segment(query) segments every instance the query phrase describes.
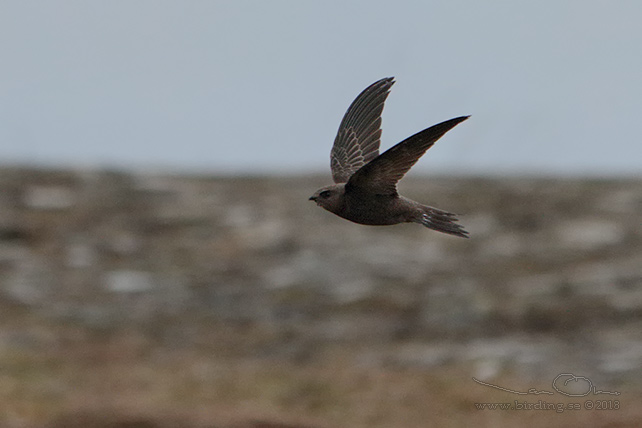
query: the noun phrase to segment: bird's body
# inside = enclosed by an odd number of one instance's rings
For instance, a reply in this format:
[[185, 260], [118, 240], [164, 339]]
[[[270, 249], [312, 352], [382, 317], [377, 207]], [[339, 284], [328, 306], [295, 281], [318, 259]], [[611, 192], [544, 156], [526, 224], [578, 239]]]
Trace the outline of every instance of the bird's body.
[[386, 78], [374, 83], [361, 93], [350, 106], [341, 123], [331, 154], [331, 166], [333, 178], [336, 184], [321, 188], [310, 198], [323, 208], [341, 217], [359, 224], [372, 225], [391, 225], [408, 222], [415, 222], [441, 232], [463, 237], [467, 237], [468, 233], [458, 224], [454, 214], [424, 205], [399, 195], [396, 188], [396, 184], [434, 142], [459, 123], [466, 120], [468, 116], [460, 117], [443, 122], [416, 134], [396, 145], [379, 156], [381, 115], [385, 100], [394, 82], [393, 78]]
[[330, 191], [335, 191], [342, 196], [339, 200], [339, 204], [332, 206], [330, 211], [341, 217], [359, 224], [372, 225], [390, 225], [399, 223], [405, 221], [405, 214], [407, 210], [406, 201], [413, 202], [404, 198], [387, 195], [382, 195], [352, 192], [349, 186], [347, 187], [343, 184], [338, 184]]

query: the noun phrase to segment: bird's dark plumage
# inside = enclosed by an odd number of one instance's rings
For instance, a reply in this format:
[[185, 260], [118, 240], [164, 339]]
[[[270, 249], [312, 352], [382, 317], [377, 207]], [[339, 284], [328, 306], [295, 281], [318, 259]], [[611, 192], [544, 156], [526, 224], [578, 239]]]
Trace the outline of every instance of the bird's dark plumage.
[[345, 183], [358, 169], [378, 156], [380, 143], [381, 129], [381, 116], [385, 101], [394, 82], [393, 78], [385, 78], [369, 86], [355, 99], [348, 109], [340, 125], [331, 153], [331, 169], [335, 183]]
[[432, 208], [398, 195], [396, 184], [431, 146], [448, 131], [470, 116], [463, 116], [445, 121], [422, 131], [400, 142], [379, 156], [381, 116], [385, 101], [394, 82], [394, 78], [384, 78], [367, 87], [353, 102], [348, 109], [340, 125], [331, 153], [331, 167], [333, 178], [336, 184], [319, 189], [310, 199], [325, 209], [353, 222], [371, 225], [388, 225], [406, 222], [415, 222], [440, 232], [468, 238], [468, 233], [458, 224], [454, 214]]
[[370, 192], [388, 194], [396, 194], [396, 184], [431, 146], [448, 131], [469, 117], [465, 116], [449, 120], [433, 126], [410, 137], [394, 146], [362, 167], [351, 176], [347, 184], [352, 187], [362, 189]]

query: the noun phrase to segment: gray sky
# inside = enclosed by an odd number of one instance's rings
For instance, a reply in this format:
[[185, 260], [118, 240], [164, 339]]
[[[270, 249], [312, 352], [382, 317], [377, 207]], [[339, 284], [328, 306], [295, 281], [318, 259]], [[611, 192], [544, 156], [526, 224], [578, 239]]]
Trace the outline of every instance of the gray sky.
[[385, 1], [68, 1], [4, 1], [0, 1], [0, 164], [42, 164], [84, 167], [101, 166], [157, 168], [206, 172], [329, 172], [329, 152], [341, 118], [354, 97], [369, 84], [387, 75], [398, 78], [383, 113], [382, 150], [422, 129], [455, 116], [469, 114], [473, 117], [450, 132], [421, 160], [412, 172], [469, 173], [642, 174], [642, 33], [640, 1]]

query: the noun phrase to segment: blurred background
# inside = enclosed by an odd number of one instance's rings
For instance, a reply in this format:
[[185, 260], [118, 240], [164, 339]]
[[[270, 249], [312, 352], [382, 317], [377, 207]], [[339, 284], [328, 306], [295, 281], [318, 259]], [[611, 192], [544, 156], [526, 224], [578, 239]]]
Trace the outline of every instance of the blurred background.
[[[636, 125], [642, 97], [641, 3], [632, 1], [505, 2], [255, 1], [98, 1], [33, 2], [0, 2], [0, 311], [0, 425], [4, 427], [331, 427], [520, 426], [635, 427], [642, 418], [642, 229], [642, 129]], [[348, 223], [306, 201], [319, 186], [330, 184], [329, 153], [339, 123], [350, 102], [369, 84], [388, 75], [398, 79], [384, 109], [382, 149], [442, 120], [471, 113], [472, 117], [438, 142], [400, 184], [401, 194], [458, 214], [472, 237], [467, 241], [411, 225], [376, 228]], [[560, 373], [581, 377], [559, 389], [553, 384]], [[508, 410], [483, 408], [485, 403], [510, 403]], [[558, 409], [518, 409], [540, 402]]]

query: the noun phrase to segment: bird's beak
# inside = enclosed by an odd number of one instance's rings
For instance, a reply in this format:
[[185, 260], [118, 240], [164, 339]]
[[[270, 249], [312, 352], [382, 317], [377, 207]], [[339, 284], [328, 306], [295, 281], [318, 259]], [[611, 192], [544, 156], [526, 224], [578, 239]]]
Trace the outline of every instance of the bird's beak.
[[311, 201], [316, 201], [317, 198], [314, 196], [312, 196], [308, 199]]

